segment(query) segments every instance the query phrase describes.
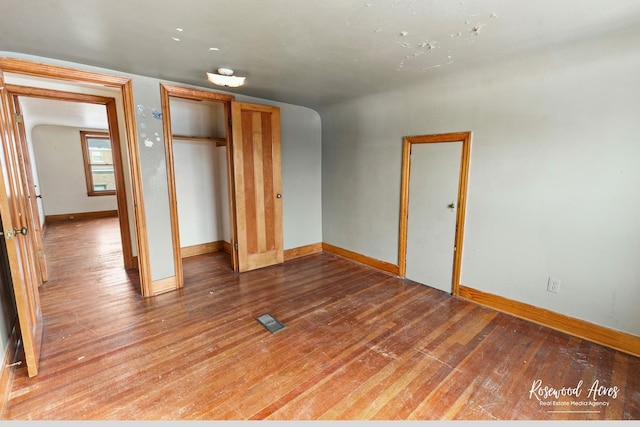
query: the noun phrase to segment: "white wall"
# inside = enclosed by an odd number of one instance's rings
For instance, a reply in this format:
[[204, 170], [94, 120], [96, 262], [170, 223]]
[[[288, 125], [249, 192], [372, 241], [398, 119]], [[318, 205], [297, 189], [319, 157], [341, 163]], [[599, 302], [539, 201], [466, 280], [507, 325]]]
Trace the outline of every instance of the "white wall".
[[44, 213], [45, 215], [54, 215], [112, 210], [117, 210], [116, 196], [110, 196], [88, 197], [87, 191], [83, 157], [82, 153], [80, 135], [80, 130], [92, 130], [65, 126], [39, 125], [32, 129], [31, 135], [38, 175]]
[[203, 136], [225, 138], [225, 122], [224, 105], [222, 102], [206, 101], [195, 101], [174, 97], [170, 97], [170, 108], [172, 132], [174, 135], [191, 136]]
[[185, 247], [224, 240], [230, 243], [229, 204], [227, 182], [226, 147], [217, 147], [215, 141], [182, 140], [178, 136], [225, 138], [225, 121], [224, 104], [219, 102], [199, 102], [176, 98], [170, 98], [170, 106], [172, 133], [174, 134], [173, 143], [174, 169], [180, 240], [181, 247]]
[[[468, 207], [461, 278], [461, 284], [640, 336], [640, 190], [640, 81], [637, 71], [640, 67], [640, 30], [597, 38], [530, 57], [513, 57], [511, 61], [445, 77], [405, 90], [375, 95], [323, 109], [323, 234], [325, 242], [397, 264], [401, 144], [402, 136], [459, 131], [473, 131]], [[546, 292], [549, 275], [562, 281], [559, 295]]]
[[[220, 167], [219, 155], [226, 155], [225, 150], [219, 154], [220, 149], [216, 147], [215, 142], [204, 143], [199, 141], [174, 139], [173, 146], [176, 195], [177, 201], [180, 242], [181, 247], [184, 247], [223, 240], [222, 208], [229, 210], [228, 199], [223, 200], [221, 193]], [[226, 164], [224, 164], [224, 173], [226, 173]]]

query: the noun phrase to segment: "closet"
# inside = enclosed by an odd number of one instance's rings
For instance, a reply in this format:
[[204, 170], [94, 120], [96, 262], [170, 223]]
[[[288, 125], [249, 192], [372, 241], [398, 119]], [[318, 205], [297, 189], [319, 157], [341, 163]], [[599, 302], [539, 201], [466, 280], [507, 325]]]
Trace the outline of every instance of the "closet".
[[175, 277], [159, 285], [154, 294], [183, 286], [182, 258], [222, 250], [230, 253], [230, 266], [234, 271], [243, 272], [283, 262], [282, 200], [280, 122], [280, 111], [279, 107], [237, 102], [231, 95], [161, 84], [161, 94], [171, 218]]
[[222, 250], [230, 251], [231, 238], [230, 233], [227, 155], [227, 130], [224, 103], [209, 101], [197, 101], [170, 96], [169, 102], [172, 138], [172, 149], [180, 249], [181, 258]]

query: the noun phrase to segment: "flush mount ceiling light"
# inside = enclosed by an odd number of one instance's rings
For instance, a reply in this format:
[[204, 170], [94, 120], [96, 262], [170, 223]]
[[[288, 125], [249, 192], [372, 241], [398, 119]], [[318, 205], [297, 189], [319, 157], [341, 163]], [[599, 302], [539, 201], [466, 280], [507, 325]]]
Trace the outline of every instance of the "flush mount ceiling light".
[[234, 76], [233, 74], [233, 70], [226, 68], [219, 68], [216, 73], [206, 73], [208, 77], [208, 80], [217, 85], [227, 87], [238, 87], [243, 85], [246, 77]]

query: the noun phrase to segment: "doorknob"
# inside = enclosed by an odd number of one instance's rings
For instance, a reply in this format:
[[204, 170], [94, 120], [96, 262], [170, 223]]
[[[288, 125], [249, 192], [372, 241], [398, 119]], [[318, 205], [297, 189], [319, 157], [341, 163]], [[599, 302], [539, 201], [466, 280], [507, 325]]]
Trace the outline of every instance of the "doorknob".
[[28, 228], [25, 226], [20, 229], [14, 229], [14, 232], [16, 235], [21, 234], [26, 235], [28, 231]]
[[15, 235], [21, 234], [26, 235], [28, 231], [27, 227], [24, 227], [20, 229], [8, 230], [6, 232], [0, 230], [0, 236], [4, 236], [6, 240], [7, 239], [13, 239]]
[[281, 197], [282, 199], [282, 195], [278, 193], [277, 195], [276, 193], [276, 198], [280, 199]]

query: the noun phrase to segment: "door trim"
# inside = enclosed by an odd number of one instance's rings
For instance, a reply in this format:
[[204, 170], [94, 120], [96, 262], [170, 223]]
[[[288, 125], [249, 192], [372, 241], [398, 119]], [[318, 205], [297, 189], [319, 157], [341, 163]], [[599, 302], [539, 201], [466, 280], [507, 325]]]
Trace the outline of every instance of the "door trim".
[[[223, 104], [226, 124], [225, 135], [227, 150], [227, 160], [229, 196], [231, 243], [232, 249], [236, 240], [235, 219], [235, 199], [233, 195], [234, 182], [233, 177], [233, 159], [230, 141], [231, 135], [231, 114], [230, 106], [235, 97], [231, 95], [161, 83], [160, 88], [163, 123], [163, 128], [165, 139], [165, 151], [167, 170], [167, 180], [169, 192], [170, 219], [171, 223], [174, 264], [176, 275], [175, 288], [182, 288], [184, 284], [178, 214], [177, 198], [175, 180], [175, 171], [173, 141], [173, 135], [171, 123], [170, 97], [200, 101], [208, 101], [219, 102]], [[231, 250], [232, 269], [236, 270], [237, 260], [237, 251]]]
[[[137, 246], [137, 263], [142, 297], [151, 296], [151, 274], [145, 217], [139, 154], [134, 108], [133, 86], [130, 78], [74, 69], [70, 68], [39, 63], [14, 58], [0, 57], [0, 72], [17, 74], [50, 79], [67, 81], [73, 83], [86, 83], [115, 88], [120, 91], [122, 98], [124, 121], [130, 170], [134, 217]], [[132, 261], [135, 265], [135, 256]]]
[[452, 295], [458, 296], [460, 291], [460, 275], [463, 251], [464, 231], [468, 185], [471, 142], [472, 132], [457, 132], [455, 133], [448, 133], [418, 136], [408, 136], [403, 138], [401, 186], [400, 217], [399, 242], [398, 258], [399, 274], [402, 278], [406, 276], [406, 260], [409, 205], [409, 189], [412, 145], [417, 144], [457, 142], [462, 142], [457, 202], [458, 206], [456, 214], [456, 227], [454, 247], [454, 256], [452, 282]]

